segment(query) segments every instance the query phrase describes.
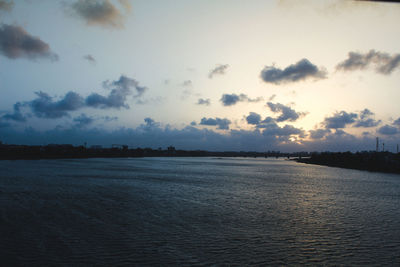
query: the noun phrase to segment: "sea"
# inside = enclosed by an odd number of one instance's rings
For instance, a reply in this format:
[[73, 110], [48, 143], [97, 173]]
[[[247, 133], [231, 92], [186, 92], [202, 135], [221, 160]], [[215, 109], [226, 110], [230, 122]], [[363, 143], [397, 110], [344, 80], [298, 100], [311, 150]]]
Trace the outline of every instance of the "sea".
[[378, 173], [304, 164], [284, 159], [260, 158], [166, 158], [73, 159], [0, 161], [0, 266], [279, 266], [303, 265], [400, 266], [400, 175]]

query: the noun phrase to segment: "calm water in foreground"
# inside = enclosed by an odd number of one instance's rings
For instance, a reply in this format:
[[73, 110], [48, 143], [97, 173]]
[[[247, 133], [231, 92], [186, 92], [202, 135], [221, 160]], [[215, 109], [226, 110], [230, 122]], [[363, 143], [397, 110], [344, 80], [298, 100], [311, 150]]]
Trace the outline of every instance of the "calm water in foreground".
[[99, 159], [20, 161], [0, 161], [0, 265], [12, 266], [19, 265], [141, 265], [288, 265], [299, 264], [326, 265], [342, 264], [347, 265], [400, 265], [400, 175], [385, 174], [301, 164], [289, 161], [272, 159], [160, 158], [144, 158], [140, 159]]

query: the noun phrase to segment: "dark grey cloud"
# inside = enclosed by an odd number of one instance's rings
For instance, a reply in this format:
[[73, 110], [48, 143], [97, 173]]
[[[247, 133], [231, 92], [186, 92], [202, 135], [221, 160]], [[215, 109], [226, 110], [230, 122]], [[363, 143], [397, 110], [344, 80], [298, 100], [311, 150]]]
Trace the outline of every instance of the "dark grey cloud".
[[30, 35], [26, 30], [19, 26], [15, 25], [1, 24], [0, 29], [0, 53], [7, 57], [11, 59], [24, 58], [34, 60], [40, 58], [46, 58], [52, 61], [58, 60], [58, 56], [50, 50], [50, 46], [39, 38], [35, 36]]
[[347, 126], [346, 125], [354, 123], [358, 117], [359, 116], [355, 113], [348, 113], [344, 111], [339, 111], [341, 112], [337, 112], [332, 116], [330, 117], [326, 117], [323, 123], [327, 129], [335, 129], [344, 128]]
[[400, 54], [396, 54], [390, 55], [390, 54], [377, 51], [373, 50], [368, 51], [370, 52], [364, 54], [356, 52], [348, 52], [348, 58], [336, 66], [336, 70], [349, 71], [358, 70], [362, 70], [372, 66], [374, 67], [376, 72], [387, 75], [392, 73], [394, 70], [400, 66]]
[[77, 110], [81, 108], [85, 105], [83, 97], [76, 93], [71, 91], [67, 93], [64, 97], [57, 101], [56, 101], [50, 96], [47, 93], [39, 91], [41, 92], [35, 92], [37, 98], [27, 103], [26, 104], [30, 107], [32, 111], [37, 117], [44, 118], [52, 118], [50, 119], [60, 118], [68, 115], [68, 112]]
[[87, 115], [82, 113], [82, 114], [74, 118], [73, 119], [74, 122], [76, 127], [80, 128], [85, 127], [91, 124], [95, 121], [95, 118], [88, 116]]
[[220, 100], [223, 104], [224, 106], [228, 106], [235, 105], [238, 101], [239, 103], [240, 97], [238, 95], [234, 94], [223, 94]]
[[258, 114], [253, 112], [249, 112], [251, 113], [246, 117], [248, 124], [256, 125], [256, 129], [261, 130], [263, 136], [268, 138], [268, 140], [272, 139], [273, 140], [283, 142], [288, 142], [290, 137], [294, 136], [304, 138], [305, 134], [304, 130], [295, 127], [290, 125], [285, 125], [282, 127], [277, 124], [277, 120], [271, 117], [267, 117], [263, 120], [261, 120], [261, 116]]
[[[264, 120], [260, 120], [257, 124], [257, 116], [255, 116], [252, 121], [252, 123], [254, 126], [255, 124], [257, 129], [274, 128], [279, 127], [275, 119], [271, 117], [267, 116]], [[249, 121], [248, 123], [250, 124]]]
[[321, 139], [325, 137], [327, 135], [331, 133], [331, 130], [329, 129], [317, 129], [315, 130], [311, 130], [310, 129], [309, 134], [312, 139]]
[[91, 125], [95, 123], [93, 122], [99, 121], [110, 122], [119, 120], [118, 119], [118, 117], [114, 116], [89, 116], [83, 113], [82, 112], [79, 116], [75, 117], [72, 119], [73, 125], [73, 127], [81, 128], [90, 126]]
[[[123, 27], [124, 21], [124, 16], [121, 12], [111, 1], [107, 0], [79, 0], [74, 3], [70, 5], [74, 13], [80, 17], [85, 20], [88, 25], [93, 25], [109, 27], [114, 28], [119, 28]], [[129, 12], [130, 10], [130, 6], [128, 1], [120, 1], [122, 10]]]
[[119, 80], [110, 82], [111, 81], [107, 81], [103, 82], [103, 86], [111, 91], [108, 96], [104, 96], [97, 93], [93, 93], [86, 98], [85, 102], [87, 106], [104, 109], [113, 108], [118, 108], [116, 109], [124, 108], [129, 109], [129, 105], [127, 103], [127, 98], [131, 95], [136, 91], [136, 95], [134, 95], [135, 98], [143, 95], [147, 88], [139, 85], [139, 83], [135, 80], [121, 74]]
[[383, 126], [379, 128], [378, 128], [377, 132], [384, 135], [394, 135], [399, 133], [400, 131], [399, 132], [398, 128], [388, 125], [385, 125]]
[[215, 75], [223, 75], [227, 72], [226, 71], [229, 66], [228, 64], [220, 64], [215, 67], [215, 68], [211, 70], [208, 76], [211, 80]]
[[7, 11], [11, 11], [14, 5], [14, 2], [11, 0], [10, 1], [4, 0], [0, 0], [0, 10]]
[[246, 116], [246, 120], [248, 124], [255, 125], [259, 125], [261, 121], [261, 115], [258, 114], [254, 112], [250, 112], [248, 116]]
[[147, 89], [146, 87], [139, 86], [139, 83], [135, 80], [123, 75], [121, 75], [119, 79], [111, 82], [107, 81], [103, 82], [103, 86], [111, 92], [108, 95], [104, 96], [94, 92], [85, 98], [76, 92], [70, 91], [66, 93], [63, 97], [56, 99], [43, 91], [35, 92], [36, 98], [30, 101], [22, 103], [16, 103], [14, 106], [14, 113], [3, 115], [3, 119], [18, 121], [25, 121], [26, 119], [21, 112], [21, 107], [29, 107], [35, 116], [41, 118], [57, 119], [62, 117], [69, 116], [69, 113], [87, 107], [105, 109], [117, 109], [124, 108], [129, 109], [128, 100], [128, 96], [132, 96], [135, 98], [141, 97]]
[[269, 116], [264, 119], [264, 120], [260, 122], [259, 127], [261, 128], [265, 128], [269, 126], [267, 125], [271, 125], [273, 126], [277, 125], [276, 119], [273, 118]]
[[198, 105], [202, 105], [209, 106], [211, 103], [210, 99], [207, 99], [199, 98], [197, 104]]
[[275, 124], [270, 124], [264, 129], [263, 134], [265, 136], [273, 136], [278, 137], [282, 140], [288, 141], [288, 137], [289, 137], [293, 135], [297, 135], [301, 137], [305, 136], [304, 130], [295, 127], [291, 125], [286, 125], [282, 127], [279, 127], [279, 126]]
[[375, 114], [371, 111], [369, 109], [365, 109], [360, 112], [359, 119], [357, 120], [353, 126], [356, 127], [373, 127], [378, 126], [381, 122], [381, 120], [375, 120], [373, 117]]
[[275, 104], [271, 102], [267, 102], [267, 106], [269, 107], [272, 112], [277, 113], [281, 113], [276, 119], [277, 122], [290, 121], [296, 121], [300, 116], [304, 116], [305, 114], [306, 113], [297, 112], [288, 106], [286, 106], [280, 103], [277, 103]]
[[96, 62], [96, 60], [92, 55], [88, 54], [89, 55], [84, 55], [83, 58], [84, 59], [93, 64], [97, 63]]
[[400, 126], [400, 116], [398, 119], [393, 122], [393, 126], [394, 125]]
[[268, 83], [279, 84], [293, 82], [301, 81], [309, 78], [320, 79], [326, 78], [326, 71], [320, 68], [313, 64], [307, 59], [303, 59], [294, 64], [290, 65], [284, 69], [276, 68], [274, 65], [270, 66], [266, 66], [261, 72], [261, 77], [263, 81]]
[[263, 98], [261, 97], [253, 98], [255, 99], [250, 98], [245, 94], [239, 94], [241, 95], [233, 94], [223, 94], [220, 100], [224, 106], [230, 106], [234, 105], [239, 102], [246, 102], [253, 103], [263, 101]]
[[11, 120], [19, 122], [24, 122], [26, 121], [26, 117], [22, 114], [21, 109], [23, 106], [23, 104], [19, 102], [18, 102], [14, 104], [13, 109], [13, 113], [8, 113], [2, 116], [3, 119], [7, 120]]
[[158, 128], [162, 125], [158, 122], [157, 122], [153, 119], [149, 117], [146, 117], [144, 120], [145, 122], [146, 123], [139, 126], [141, 130], [148, 131], [149, 131], [155, 128]]
[[201, 125], [212, 126], [218, 126], [217, 129], [220, 129], [225, 130], [229, 129], [229, 125], [231, 124], [231, 121], [225, 118], [221, 119], [222, 118], [207, 118], [203, 117], [200, 122], [199, 124]]

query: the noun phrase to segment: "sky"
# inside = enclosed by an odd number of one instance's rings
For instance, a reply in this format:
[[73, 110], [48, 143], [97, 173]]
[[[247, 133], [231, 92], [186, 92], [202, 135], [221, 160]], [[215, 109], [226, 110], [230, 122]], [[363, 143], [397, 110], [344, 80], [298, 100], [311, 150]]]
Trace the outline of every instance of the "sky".
[[386, 149], [396, 153], [396, 145], [400, 143], [400, 26], [400, 4], [374, 1], [329, 0], [325, 1], [311, 0], [242, 1], [236, 0], [145, 0], [0, 0], [0, 141], [9, 144], [47, 145], [52, 143], [82, 145], [99, 145], [126, 144], [132, 147], [164, 148], [171, 145], [179, 149], [222, 151], [352, 151], [375, 150], [377, 136]]

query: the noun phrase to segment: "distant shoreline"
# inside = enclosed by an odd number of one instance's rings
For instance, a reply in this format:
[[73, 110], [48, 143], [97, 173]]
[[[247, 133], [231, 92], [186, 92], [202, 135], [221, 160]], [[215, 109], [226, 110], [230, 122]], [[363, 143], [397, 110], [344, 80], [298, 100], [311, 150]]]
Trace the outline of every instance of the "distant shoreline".
[[343, 152], [331, 153], [328, 152], [324, 153], [313, 154], [308, 158], [302, 158], [294, 159], [298, 162], [301, 163], [319, 165], [333, 167], [338, 167], [348, 169], [363, 170], [373, 172], [391, 173], [400, 174], [400, 153], [395, 154], [388, 152], [371, 152], [357, 153]]
[[52, 159], [76, 159], [99, 158], [132, 158], [155, 157], [223, 157], [282, 158], [289, 158], [297, 162], [302, 163], [369, 171], [374, 172], [393, 173], [400, 174], [400, 153], [395, 154], [388, 152], [359, 152], [355, 153], [347, 152], [322, 152], [324, 153], [311, 152], [282, 153], [278, 151], [257, 152], [241, 151], [223, 151], [223, 152], [199, 150], [178, 150], [171, 146], [166, 149], [136, 148], [130, 148], [124, 145], [120, 145], [109, 148], [104, 148], [99, 146], [95, 146], [88, 148], [84, 146], [75, 146], [68, 144], [54, 144], [42, 146], [16, 145], [0, 144], [0, 160], [29, 160]]
[[238, 151], [226, 151], [220, 152], [216, 151], [194, 150], [178, 150], [171, 146], [166, 149], [136, 148], [130, 148], [124, 145], [123, 146], [119, 145], [111, 148], [105, 148], [98, 146], [87, 148], [83, 146], [75, 146], [67, 144], [54, 144], [43, 146], [13, 145], [8, 145], [0, 144], [0, 160], [25, 160], [48, 159], [64, 159], [97, 158], [107, 158], [162, 157], [273, 157], [277, 158], [300, 157], [307, 157], [311, 155], [307, 152], [287, 153], [282, 153], [278, 151], [258, 152]]

